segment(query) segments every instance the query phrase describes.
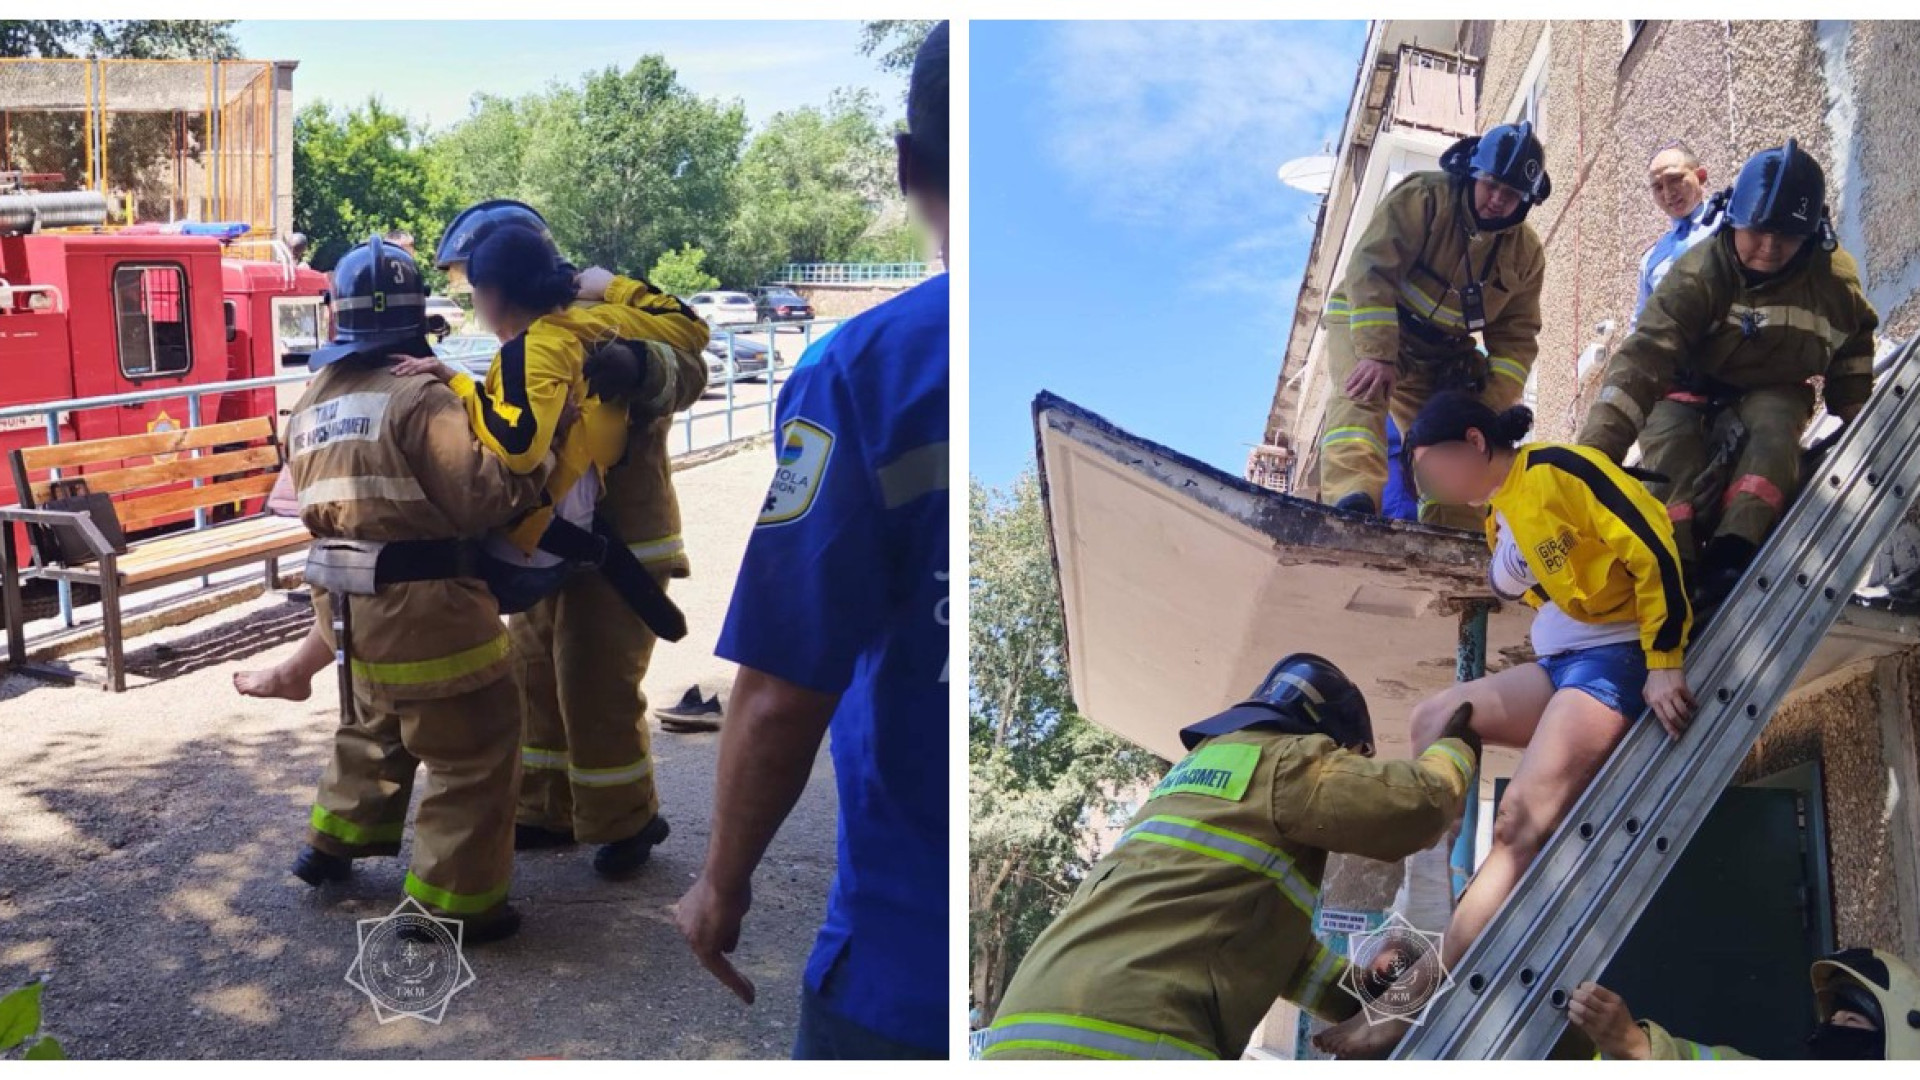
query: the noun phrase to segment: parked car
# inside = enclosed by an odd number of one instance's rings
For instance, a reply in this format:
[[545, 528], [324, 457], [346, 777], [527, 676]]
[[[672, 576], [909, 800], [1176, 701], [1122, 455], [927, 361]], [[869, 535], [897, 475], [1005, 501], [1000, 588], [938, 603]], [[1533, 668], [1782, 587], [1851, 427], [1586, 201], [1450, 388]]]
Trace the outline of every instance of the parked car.
[[755, 299], [758, 320], [764, 322], [811, 320], [814, 316], [812, 305], [806, 299], [790, 289], [783, 287], [767, 287], [757, 291]]
[[760, 320], [753, 296], [743, 292], [712, 291], [696, 294], [686, 300], [694, 312], [711, 326], [751, 324]]
[[[742, 334], [732, 337], [735, 379], [743, 381], [753, 381], [766, 376], [770, 366], [769, 350], [766, 345]], [[717, 386], [724, 384], [727, 374], [728, 336], [717, 332], [710, 340], [705, 350], [710, 385]]]
[[466, 321], [468, 313], [449, 297], [434, 295], [427, 298], [424, 305], [424, 311], [431, 329], [433, 320], [436, 316], [443, 320], [447, 332], [451, 334], [460, 333]]

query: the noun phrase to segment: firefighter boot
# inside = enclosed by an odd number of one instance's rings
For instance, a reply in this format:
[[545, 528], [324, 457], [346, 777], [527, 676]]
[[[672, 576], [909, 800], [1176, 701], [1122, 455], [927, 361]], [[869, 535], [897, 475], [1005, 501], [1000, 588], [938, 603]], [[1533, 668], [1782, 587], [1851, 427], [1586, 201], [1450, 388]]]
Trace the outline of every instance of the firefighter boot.
[[602, 845], [597, 849], [593, 862], [594, 870], [604, 877], [617, 880], [634, 873], [649, 860], [652, 847], [664, 841], [670, 833], [670, 827], [664, 817], [656, 814], [642, 830], [632, 837]]
[[317, 888], [329, 881], [342, 881], [351, 876], [353, 860], [321, 851], [309, 846], [303, 849], [290, 870], [295, 876], [310, 886]]
[[483, 918], [469, 917], [461, 919], [464, 927], [461, 937], [462, 945], [482, 944], [508, 938], [517, 933], [522, 923], [522, 915], [509, 904], [504, 904]]
[[1722, 535], [1710, 542], [1702, 556], [1694, 603], [1696, 632], [1704, 627], [1731, 594], [1740, 579], [1757, 555], [1758, 547], [1740, 536]]
[[570, 830], [555, 830], [536, 825], [515, 823], [514, 849], [518, 851], [546, 849], [570, 846], [576, 843], [576, 839]]
[[1371, 495], [1363, 491], [1351, 493], [1339, 499], [1334, 505], [1337, 510], [1369, 516], [1377, 516], [1378, 510]]

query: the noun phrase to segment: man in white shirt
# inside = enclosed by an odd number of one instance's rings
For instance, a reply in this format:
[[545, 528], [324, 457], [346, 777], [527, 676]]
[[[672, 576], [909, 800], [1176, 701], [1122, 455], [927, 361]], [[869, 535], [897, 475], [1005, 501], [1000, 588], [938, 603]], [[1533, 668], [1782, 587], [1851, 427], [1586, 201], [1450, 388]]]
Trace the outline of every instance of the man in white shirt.
[[1649, 183], [1654, 202], [1671, 220], [1671, 228], [1643, 253], [1639, 267], [1638, 290], [1633, 320], [1635, 324], [1649, 297], [1676, 259], [1711, 235], [1719, 220], [1705, 221], [1708, 216], [1706, 183], [1708, 174], [1696, 155], [1684, 143], [1674, 142], [1659, 150], [1649, 163]]

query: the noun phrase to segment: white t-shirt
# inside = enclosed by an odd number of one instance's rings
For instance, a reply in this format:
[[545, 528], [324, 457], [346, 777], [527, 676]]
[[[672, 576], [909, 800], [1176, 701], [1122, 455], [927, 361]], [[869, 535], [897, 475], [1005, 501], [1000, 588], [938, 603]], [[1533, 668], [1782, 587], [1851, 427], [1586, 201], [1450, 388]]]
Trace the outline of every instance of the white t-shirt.
[[[1570, 651], [1626, 642], [1639, 642], [1639, 625], [1633, 620], [1597, 624], [1578, 621], [1549, 600], [1542, 603], [1530, 628], [1530, 636], [1535, 655], [1545, 658]], [[1490, 584], [1496, 594], [1506, 600], [1517, 601], [1539, 582], [1513, 539], [1512, 531], [1504, 517], [1496, 510], [1496, 544], [1490, 563]]]
[[[591, 530], [595, 507], [602, 491], [598, 467], [591, 466], [553, 505], [556, 516], [582, 528]], [[558, 565], [563, 561], [560, 557], [538, 549], [524, 554], [509, 540], [505, 530], [497, 530], [487, 535], [484, 548], [491, 556], [515, 566], [533, 569], [546, 569]]]

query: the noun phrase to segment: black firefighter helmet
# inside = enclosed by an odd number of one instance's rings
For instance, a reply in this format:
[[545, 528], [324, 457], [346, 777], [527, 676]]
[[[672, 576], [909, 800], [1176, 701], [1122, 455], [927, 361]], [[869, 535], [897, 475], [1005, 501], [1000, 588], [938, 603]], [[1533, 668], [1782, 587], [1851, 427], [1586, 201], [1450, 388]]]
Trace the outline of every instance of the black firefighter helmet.
[[1481, 220], [1469, 194], [1468, 209], [1481, 229], [1495, 231], [1515, 226], [1523, 221], [1532, 207], [1547, 200], [1552, 190], [1543, 146], [1535, 135], [1530, 120], [1499, 125], [1478, 136], [1470, 136], [1455, 143], [1440, 158], [1441, 169], [1461, 182], [1479, 178], [1491, 179], [1517, 191], [1520, 196], [1519, 210], [1505, 218], [1496, 220]]
[[1737, 228], [1774, 232], [1805, 238], [1819, 237], [1826, 248], [1832, 250], [1832, 228], [1825, 200], [1824, 172], [1820, 164], [1790, 137], [1783, 146], [1763, 150], [1751, 156], [1741, 169], [1726, 200], [1725, 213], [1727, 222]]
[[358, 357], [380, 364], [392, 354], [427, 357], [435, 355], [427, 339], [426, 296], [415, 261], [405, 251], [374, 234], [366, 243], [347, 252], [335, 266], [328, 302], [332, 312], [333, 334], [329, 342], [309, 355], [309, 370], [317, 371], [337, 361]]
[[1209, 737], [1257, 726], [1274, 728], [1290, 734], [1330, 736], [1337, 745], [1372, 756], [1373, 732], [1368, 708], [1362, 692], [1335, 664], [1312, 653], [1293, 653], [1279, 660], [1250, 696], [1231, 709], [1183, 729], [1180, 737], [1189, 751]]

